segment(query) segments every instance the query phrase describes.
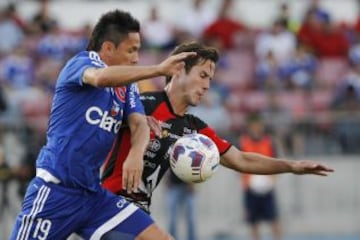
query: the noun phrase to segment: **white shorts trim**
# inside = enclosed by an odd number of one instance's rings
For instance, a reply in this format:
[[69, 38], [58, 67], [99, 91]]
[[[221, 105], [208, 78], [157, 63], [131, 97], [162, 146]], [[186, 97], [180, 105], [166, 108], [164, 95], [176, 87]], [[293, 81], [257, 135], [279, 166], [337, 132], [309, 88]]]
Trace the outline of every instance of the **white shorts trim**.
[[31, 228], [33, 224], [36, 219], [38, 213], [42, 211], [50, 192], [50, 188], [44, 185], [42, 186], [41, 186], [33, 203], [32, 204], [32, 208], [29, 214], [23, 216], [22, 221], [21, 219], [21, 224], [16, 240], [24, 240], [29, 239]]
[[95, 230], [95, 232], [91, 235], [90, 240], [100, 240], [100, 239], [104, 234], [108, 232], [115, 227], [125, 220], [137, 210], [139, 209], [138, 207], [131, 203], [126, 207], [109, 220], [105, 223]]
[[43, 179], [44, 181], [49, 183], [50, 182], [55, 184], [59, 184], [61, 181], [46, 170], [41, 168], [36, 168], [36, 176]]

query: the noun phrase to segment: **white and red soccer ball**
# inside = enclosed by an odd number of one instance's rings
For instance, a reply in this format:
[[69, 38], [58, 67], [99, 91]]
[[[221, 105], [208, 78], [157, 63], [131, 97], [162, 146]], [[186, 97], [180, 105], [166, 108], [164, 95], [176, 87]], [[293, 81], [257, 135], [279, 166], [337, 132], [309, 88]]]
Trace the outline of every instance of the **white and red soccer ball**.
[[190, 183], [198, 183], [203, 182], [209, 179], [217, 170], [219, 165], [220, 157], [218, 149], [214, 142], [208, 137], [202, 134], [197, 133], [195, 134], [191, 134], [185, 135], [177, 140], [171, 148], [169, 154], [170, 152], [170, 166], [175, 175], [183, 181]]

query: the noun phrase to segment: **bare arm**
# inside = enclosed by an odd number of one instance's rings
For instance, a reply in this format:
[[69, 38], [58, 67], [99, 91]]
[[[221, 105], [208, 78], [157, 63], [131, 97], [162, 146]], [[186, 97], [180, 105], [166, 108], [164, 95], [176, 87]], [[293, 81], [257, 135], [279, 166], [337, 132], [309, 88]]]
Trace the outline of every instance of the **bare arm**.
[[235, 147], [233, 145], [221, 158], [221, 164], [228, 168], [232, 169], [239, 172], [257, 174], [276, 174], [283, 173], [306, 174], [313, 174], [317, 175], [326, 176], [328, 172], [333, 172], [334, 170], [328, 167], [313, 161], [302, 161], [286, 160], [275, 158], [268, 157], [264, 155], [256, 153], [250, 152], [242, 152]]
[[150, 135], [150, 130], [146, 120], [145, 116], [138, 113], [134, 113], [129, 116], [128, 120], [131, 134], [131, 147], [128, 155], [124, 163], [123, 168], [123, 188], [126, 189], [130, 193], [138, 188], [140, 183], [143, 170], [143, 159], [144, 153], [149, 141]]
[[162, 75], [158, 66], [150, 66], [146, 67], [140, 66], [123, 66], [118, 65], [114, 66], [110, 66], [106, 68], [89, 68], [84, 71], [83, 79], [84, 83], [92, 85], [96, 87], [102, 87], [123, 86], [143, 79], [147, 79], [155, 77]]
[[91, 85], [97, 87], [106, 87], [123, 86], [138, 81], [160, 76], [171, 76], [179, 72], [183, 68], [184, 64], [183, 60], [188, 57], [196, 54], [192, 52], [184, 52], [179, 54], [171, 56], [159, 64], [151, 66], [125, 66], [119, 65], [109, 66], [105, 68], [89, 68], [84, 71], [83, 78], [83, 82]]

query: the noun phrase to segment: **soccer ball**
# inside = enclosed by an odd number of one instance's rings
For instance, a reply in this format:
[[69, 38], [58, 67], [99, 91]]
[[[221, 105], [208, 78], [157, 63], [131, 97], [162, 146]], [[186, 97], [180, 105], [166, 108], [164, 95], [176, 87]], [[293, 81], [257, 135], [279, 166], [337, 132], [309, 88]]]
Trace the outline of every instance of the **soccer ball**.
[[197, 133], [195, 134], [191, 134], [185, 135], [177, 140], [174, 144], [170, 149], [170, 166], [175, 175], [183, 181], [189, 183], [198, 183], [203, 182], [209, 179], [216, 171], [219, 165], [220, 157], [218, 149], [214, 142], [208, 137], [202, 134]]

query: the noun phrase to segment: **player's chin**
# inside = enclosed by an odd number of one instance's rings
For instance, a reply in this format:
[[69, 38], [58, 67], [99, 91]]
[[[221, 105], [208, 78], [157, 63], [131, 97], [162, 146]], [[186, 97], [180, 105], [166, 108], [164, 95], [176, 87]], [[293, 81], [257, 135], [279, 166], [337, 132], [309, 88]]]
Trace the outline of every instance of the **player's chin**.
[[192, 99], [192, 100], [189, 105], [193, 107], [198, 106], [200, 103], [202, 98], [200, 97], [196, 98]]
[[192, 107], [195, 107], [199, 105], [199, 101], [193, 101], [188, 104]]

